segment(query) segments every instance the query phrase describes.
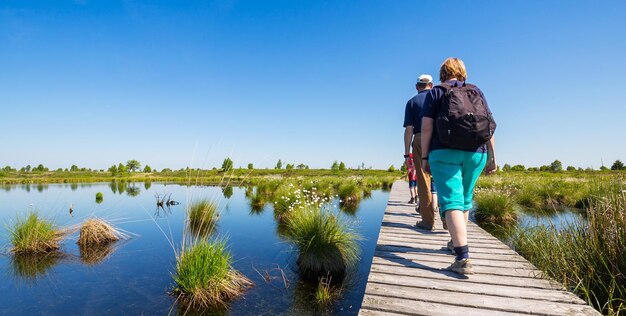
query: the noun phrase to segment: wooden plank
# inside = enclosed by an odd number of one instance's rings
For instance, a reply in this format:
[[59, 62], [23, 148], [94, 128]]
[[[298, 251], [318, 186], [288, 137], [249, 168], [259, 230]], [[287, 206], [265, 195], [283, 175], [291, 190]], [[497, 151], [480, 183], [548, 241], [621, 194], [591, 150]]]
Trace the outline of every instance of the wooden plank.
[[[378, 243], [381, 245], [388, 245], [401, 246], [409, 248], [437, 249], [438, 250], [443, 248], [447, 249], [446, 243], [423, 243], [417, 244], [413, 242], [408, 241], [388, 240], [384, 237], [380, 237]], [[497, 249], [478, 247], [474, 247], [471, 245], [469, 245], [470, 249], [470, 255], [475, 252], [478, 253], [501, 254], [506, 255], [515, 256], [518, 254], [509, 248], [505, 249]]]
[[396, 266], [377, 264], [372, 264], [370, 272], [376, 272], [390, 274], [403, 277], [408, 276], [412, 276], [435, 279], [450, 280], [454, 280], [458, 282], [481, 283], [485, 284], [502, 285], [506, 285], [520, 287], [548, 289], [562, 290], [564, 288], [561, 285], [553, 281], [545, 279], [523, 278], [509, 276], [505, 276], [485, 274], [475, 274], [467, 276], [462, 276], [451, 271], [442, 270], [431, 267], [424, 263], [424, 268], [409, 268], [400, 266]]
[[[410, 260], [429, 262], [431, 261], [448, 263], [452, 260], [453, 256], [449, 254], [427, 253], [429, 254], [417, 253], [392, 253], [381, 251], [376, 251], [374, 256], [383, 258], [390, 257], [397, 258], [397, 257]], [[516, 269], [537, 270], [532, 264], [522, 261], [494, 260], [489, 256], [486, 258], [478, 258], [472, 255], [472, 264], [476, 266], [489, 266], [507, 268]]]
[[444, 302], [448, 305], [495, 310], [505, 312], [528, 314], [551, 315], [557, 316], [564, 315], [596, 315], [596, 311], [587, 305], [545, 301], [537, 302], [537, 300], [476, 294], [461, 292], [454, 292], [432, 289], [410, 288], [394, 285], [370, 282], [367, 286], [369, 294], [381, 296], [388, 296], [427, 302], [437, 303]]
[[496, 285], [477, 283], [471, 283], [467, 282], [463, 283], [452, 280], [435, 279], [416, 277], [399, 277], [392, 275], [382, 273], [372, 272], [370, 275], [370, 282], [420, 288], [425, 289], [434, 289], [455, 292], [464, 292], [468, 293], [507, 297], [515, 297], [539, 300], [577, 304], [584, 304], [586, 303], [573, 294], [565, 290], [539, 289], [535, 288], [515, 287], [507, 285]]
[[[439, 303], [393, 297], [379, 296], [375, 294], [371, 294], [366, 296], [363, 301], [362, 307], [371, 310], [377, 310], [383, 312], [393, 312], [397, 313], [401, 311], [405, 315], [431, 315], [454, 316], [462, 315], [467, 316], [515, 315], [522, 315], [522, 314], [467, 307], [449, 305], [443, 302]], [[368, 315], [383, 315], [369, 313]]]
[[[415, 261], [397, 256], [395, 257], [373, 257], [373, 264], [380, 265], [398, 266], [400, 267], [413, 268], [443, 270], [450, 266], [454, 259], [450, 258], [447, 262], [437, 261]], [[520, 269], [514, 269], [503, 267], [498, 267], [478, 265], [473, 265], [475, 274], [485, 274], [517, 277], [522, 278], [541, 278], [545, 274], [538, 270]]]
[[[376, 252], [381, 252], [397, 254], [405, 254], [430, 255], [428, 254], [444, 255], [448, 256], [451, 260], [453, 258], [451, 253], [445, 247], [441, 247], [436, 249], [421, 248], [386, 245], [378, 245], [376, 248]], [[527, 262], [523, 258], [506, 254], [488, 254], [482, 253], [472, 252], [470, 257], [477, 259], [487, 259], [495, 261]]]
[[[421, 244], [423, 243], [428, 244], [447, 245], [450, 238], [445, 237], [441, 238], [440, 236], [435, 237], [431, 237], [423, 235], [405, 236], [400, 236], [388, 234], [379, 234], [379, 240], [382, 239], [390, 241], [403, 241], [412, 242], [416, 244]], [[496, 249], [504, 249], [511, 250], [511, 248], [501, 243], [499, 244], [491, 242], [482, 242], [473, 240], [470, 238], [468, 238], [468, 245], [472, 248], [476, 247]]]

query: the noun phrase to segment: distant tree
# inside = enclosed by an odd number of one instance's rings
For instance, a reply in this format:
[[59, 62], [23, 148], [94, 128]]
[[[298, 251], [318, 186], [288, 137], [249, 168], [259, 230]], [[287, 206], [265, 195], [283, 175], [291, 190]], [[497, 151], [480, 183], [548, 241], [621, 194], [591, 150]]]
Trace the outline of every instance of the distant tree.
[[281, 159], [279, 159], [275, 167], [275, 169], [282, 169], [283, 164]]
[[57, 170], [56, 168], [56, 172], [61, 172], [64, 170], [62, 168], [58, 168]]
[[70, 172], [75, 172], [79, 171], [79, 170], [78, 166], [74, 165], [73, 164], [70, 168]]
[[625, 170], [624, 165], [620, 160], [616, 160], [613, 164], [610, 169], [613, 170]]
[[153, 172], [152, 168], [148, 165], [145, 165], [144, 169], [143, 170], [144, 173], [151, 173]]
[[505, 164], [502, 168], [501, 170], [505, 172], [507, 172], [511, 171], [512, 167], [508, 164]]
[[173, 171], [169, 168], [165, 168], [161, 170], [161, 173], [170, 173]]
[[605, 171], [610, 169], [605, 166], [601, 166], [600, 169], [601, 171]]
[[292, 164], [287, 164], [286, 167], [287, 170], [290, 170], [294, 169], [294, 165]]
[[585, 168], [586, 173], [587, 172], [591, 172], [595, 170], [591, 167], [589, 167]]
[[42, 165], [44, 164], [39, 164], [38, 166], [33, 169], [33, 171], [39, 172], [43, 172], [48, 171], [50, 170], [44, 166]]
[[233, 169], [233, 161], [228, 157], [224, 159], [221, 169], [225, 172], [229, 171]]
[[7, 172], [14, 172], [17, 170], [13, 168], [12, 167], [7, 165], [8, 166], [5, 166], [2, 170], [2, 171]]
[[556, 172], [560, 172], [563, 171], [562, 163], [558, 160], [556, 160], [552, 162], [549, 167], [550, 171]]
[[139, 161], [132, 159], [133, 160], [128, 160], [126, 164], [128, 171], [133, 172], [140, 170], [141, 165]]
[[395, 168], [392, 164], [388, 169], [388, 172], [395, 172], [396, 169]]
[[300, 170], [306, 169], [308, 167], [304, 164], [302, 163], [296, 166], [296, 168]]
[[117, 176], [118, 172], [117, 166], [115, 165], [113, 165], [107, 169], [109, 170], [107, 171], [111, 172], [112, 177], [113, 176]]
[[32, 168], [30, 165], [26, 165], [28, 166], [24, 167], [24, 171], [29, 172], [30, 172]]
[[541, 171], [550, 171], [551, 169], [549, 165], [542, 165], [544, 166], [540, 166], [539, 169]]
[[576, 171], [576, 168], [573, 166], [569, 166], [565, 169], [568, 171]]
[[334, 161], [331, 167], [331, 170], [334, 171], [339, 171], [339, 165], [337, 161]]
[[249, 170], [253, 170], [254, 168], [253, 163], [248, 163], [247, 167]]
[[526, 170], [531, 171], [539, 171], [539, 168], [535, 167], [530, 167]]
[[346, 170], [346, 166], [344, 162], [342, 162], [344, 161], [340, 162], [339, 167], [339, 171], [343, 171]]
[[525, 171], [526, 169], [524, 165], [517, 164], [519, 165], [516, 165], [512, 167], [511, 166], [511, 171]]
[[128, 169], [127, 168], [124, 164], [120, 163], [119, 163], [117, 168], [118, 174], [116, 174], [122, 176], [127, 174], [128, 173]]

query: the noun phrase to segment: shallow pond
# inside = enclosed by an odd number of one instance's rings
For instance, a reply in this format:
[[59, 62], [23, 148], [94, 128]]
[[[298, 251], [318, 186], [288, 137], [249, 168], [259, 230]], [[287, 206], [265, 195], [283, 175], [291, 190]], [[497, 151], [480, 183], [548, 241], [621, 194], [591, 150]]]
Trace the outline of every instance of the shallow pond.
[[[388, 199], [388, 192], [373, 191], [371, 197], [363, 200], [354, 214], [344, 214], [345, 219], [353, 222], [357, 231], [365, 238], [360, 242], [362, 258], [345, 281], [340, 299], [327, 309], [318, 309], [312, 299], [312, 288], [298, 281], [295, 259], [297, 255], [294, 248], [282, 238], [270, 203], [262, 211], [252, 211], [245, 195], [245, 188], [234, 187], [231, 192], [218, 187], [185, 186], [173, 184], [149, 183], [97, 183], [93, 184], [65, 184], [0, 186], [0, 223], [7, 225], [14, 221], [17, 215], [32, 210], [64, 227], [76, 225], [93, 215], [100, 217], [133, 234], [130, 240], [119, 242], [112, 248], [91, 256], [81, 252], [75, 243], [77, 236], [64, 240], [62, 247], [63, 256], [48, 258], [34, 264], [17, 260], [8, 251], [10, 245], [5, 226], [1, 236], [3, 251], [0, 257], [0, 310], [2, 314], [112, 314], [145, 315], [180, 314], [174, 298], [168, 294], [174, 285], [171, 275], [174, 271], [175, 257], [174, 247], [179, 248], [183, 234], [186, 203], [191, 200], [204, 197], [219, 200], [221, 212], [216, 234], [228, 237], [228, 245], [234, 257], [234, 266], [256, 284], [241, 297], [232, 302], [226, 314], [266, 315], [283, 314], [315, 315], [325, 313], [348, 315], [357, 314], [361, 303], [384, 209]], [[169, 208], [156, 209], [155, 194], [172, 194], [171, 198], [182, 203]], [[104, 194], [103, 203], [96, 203], [95, 196], [98, 191]], [[71, 205], [74, 213], [68, 213]]]

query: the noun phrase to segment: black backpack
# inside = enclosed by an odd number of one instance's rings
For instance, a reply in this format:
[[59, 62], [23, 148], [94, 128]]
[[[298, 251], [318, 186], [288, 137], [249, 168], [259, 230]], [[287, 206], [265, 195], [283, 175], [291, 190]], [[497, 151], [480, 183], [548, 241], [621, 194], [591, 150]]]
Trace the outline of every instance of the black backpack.
[[489, 141], [495, 132], [496, 127], [496, 123], [475, 86], [464, 82], [461, 86], [444, 83], [439, 86], [445, 89], [445, 94], [435, 121], [435, 126], [438, 137], [442, 144], [450, 148], [466, 150], [474, 150]]

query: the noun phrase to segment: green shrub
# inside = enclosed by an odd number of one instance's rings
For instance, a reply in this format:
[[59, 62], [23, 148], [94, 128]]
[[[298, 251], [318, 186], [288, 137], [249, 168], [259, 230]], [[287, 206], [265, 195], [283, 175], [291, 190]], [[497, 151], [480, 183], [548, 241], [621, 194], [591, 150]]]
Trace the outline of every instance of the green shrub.
[[252, 285], [251, 281], [237, 271], [232, 268], [232, 256], [226, 249], [225, 241], [217, 241], [197, 240], [190, 245], [183, 248], [176, 258], [176, 273], [173, 277], [176, 284], [174, 291], [180, 302], [193, 308], [225, 307], [230, 300], [242, 294], [245, 289]]
[[26, 218], [17, 218], [16, 223], [8, 228], [10, 234], [11, 242], [13, 246], [12, 251], [15, 253], [44, 253], [59, 249], [59, 242], [62, 237], [62, 232], [56, 228], [52, 222], [39, 218], [37, 213], [31, 211]]
[[505, 227], [514, 225], [517, 221], [517, 215], [514, 209], [514, 202], [511, 197], [504, 193], [496, 192], [482, 192], [476, 194], [475, 199], [476, 205], [475, 218], [480, 224], [487, 223]]
[[98, 204], [102, 202], [103, 200], [103, 193], [101, 192], [97, 192], [96, 195], [96, 201]]
[[347, 224], [328, 210], [314, 207], [308, 207], [295, 210], [287, 220], [287, 236], [295, 245], [299, 251], [297, 262], [301, 276], [305, 279], [317, 281], [320, 277], [328, 276], [336, 280], [342, 280], [348, 266], [354, 263], [358, 258], [359, 247], [357, 241], [361, 238]]

